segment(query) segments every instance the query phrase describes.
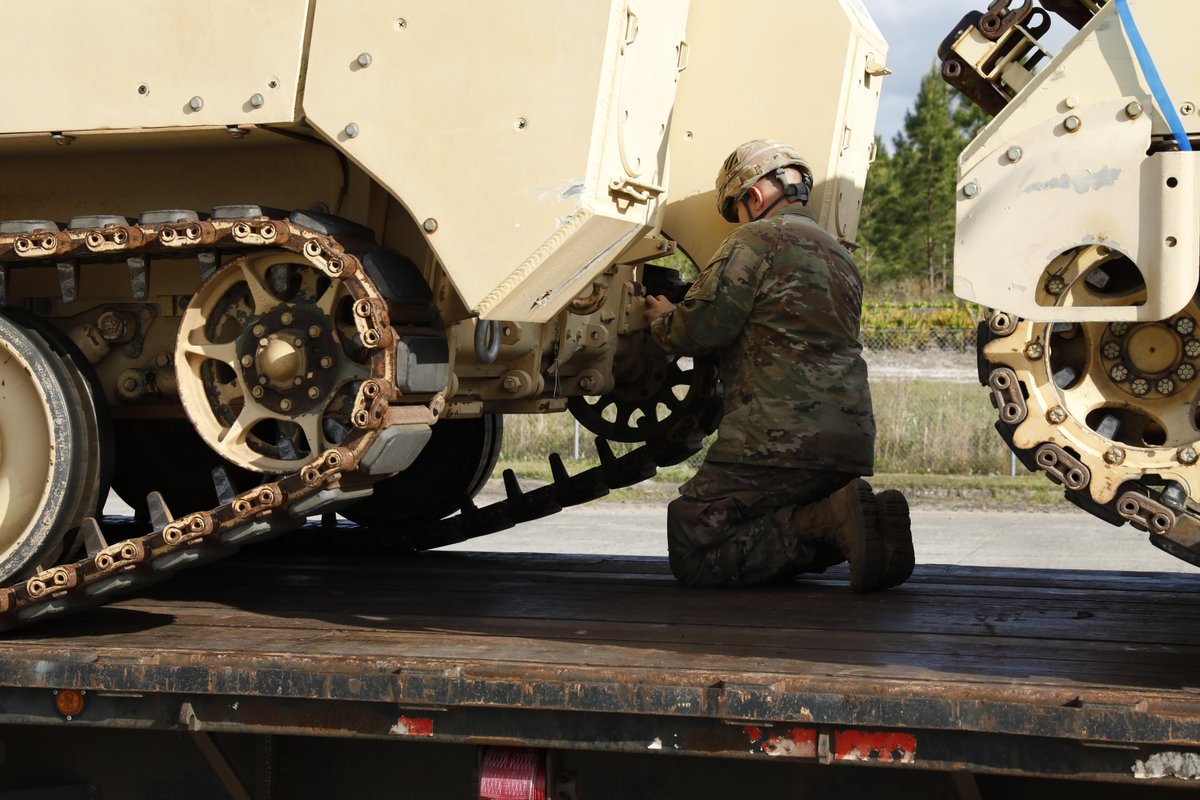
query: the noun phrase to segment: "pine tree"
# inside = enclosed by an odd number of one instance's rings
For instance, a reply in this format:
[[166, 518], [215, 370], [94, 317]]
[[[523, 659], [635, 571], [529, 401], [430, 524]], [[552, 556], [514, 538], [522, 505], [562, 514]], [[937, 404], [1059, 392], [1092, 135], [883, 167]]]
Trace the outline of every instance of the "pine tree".
[[962, 100], [942, 80], [936, 67], [923, 77], [913, 108], [906, 114], [903, 129], [893, 140], [893, 153], [882, 150], [868, 178], [864, 200], [863, 233], [865, 272], [873, 276], [871, 282], [914, 282], [918, 278], [930, 296], [944, 295], [948, 291], [955, 227], [955, 193], [958, 155], [987, 118]]

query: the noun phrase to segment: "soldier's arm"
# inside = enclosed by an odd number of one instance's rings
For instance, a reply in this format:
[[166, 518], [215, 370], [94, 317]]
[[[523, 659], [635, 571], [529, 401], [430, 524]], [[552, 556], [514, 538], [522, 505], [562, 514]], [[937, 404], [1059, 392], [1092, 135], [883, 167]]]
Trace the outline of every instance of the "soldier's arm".
[[684, 299], [670, 311], [655, 319], [650, 328], [655, 342], [666, 351], [681, 355], [700, 356], [727, 346], [735, 340], [748, 321], [759, 282], [759, 267], [763, 258], [741, 240], [733, 239], [725, 244], [711, 262], [704, 268]]

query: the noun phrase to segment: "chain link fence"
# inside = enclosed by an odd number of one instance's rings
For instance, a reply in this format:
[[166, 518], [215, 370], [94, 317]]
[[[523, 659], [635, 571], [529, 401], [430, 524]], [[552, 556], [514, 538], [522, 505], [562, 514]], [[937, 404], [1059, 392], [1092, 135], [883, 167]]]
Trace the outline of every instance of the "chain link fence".
[[971, 328], [892, 328], [865, 330], [861, 332], [862, 343], [865, 349], [876, 351], [897, 351], [920, 352], [930, 351], [953, 352], [975, 352], [977, 337], [977, 328]]

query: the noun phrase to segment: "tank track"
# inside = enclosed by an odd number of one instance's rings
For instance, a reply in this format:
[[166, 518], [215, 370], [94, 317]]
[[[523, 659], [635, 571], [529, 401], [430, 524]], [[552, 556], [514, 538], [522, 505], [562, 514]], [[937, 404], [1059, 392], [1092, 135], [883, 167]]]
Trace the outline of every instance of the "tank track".
[[1103, 420], [1094, 428], [1070, 410], [1070, 404], [1062, 398], [1066, 386], [1078, 381], [1079, 375], [1057, 373], [1050, 361], [1049, 342], [1058, 329], [1052, 324], [1031, 324], [996, 310], [979, 326], [978, 359], [980, 383], [990, 391], [992, 403], [998, 413], [997, 430], [1015, 455], [1028, 470], [1041, 473], [1064, 488], [1064, 497], [1081, 509], [1117, 527], [1126, 523], [1149, 534], [1151, 544], [1193, 565], [1200, 566], [1200, 513], [1192, 503], [1187, 488], [1196, 464], [1195, 442], [1172, 446], [1133, 446], [1114, 439], [1116, 428], [1108, 429]]
[[204, 280], [211, 276], [223, 258], [263, 248], [283, 249], [301, 256], [328, 276], [343, 282], [354, 300], [355, 327], [368, 356], [370, 375], [359, 385], [350, 431], [339, 445], [316, 455], [299, 470], [235, 496], [226, 483], [220, 506], [175, 517], [151, 497], [153, 532], [109, 545], [92, 517], [80, 528], [88, 557], [46, 569], [18, 583], [0, 589], [0, 631], [106, 602], [112, 597], [164, 579], [177, 570], [230, 555], [246, 543], [276, 536], [299, 526], [308, 518], [370, 493], [371, 478], [356, 469], [392, 419], [433, 423], [443, 401], [440, 395], [426, 405], [391, 406], [402, 399], [395, 386], [395, 333], [389, 318], [389, 302], [364, 268], [362, 257], [376, 246], [353, 223], [297, 212], [283, 219], [259, 216], [231, 219], [198, 219], [196, 214], [171, 213], [172, 221], [129, 224], [106, 222], [102, 227], [63, 231], [32, 223], [17, 224], [26, 231], [0, 234], [0, 292], [6, 287], [10, 265], [57, 266], [65, 300], [74, 298], [74, 277], [81, 264], [126, 261], [135, 298], [145, 298], [148, 263], [153, 259], [198, 258]]
[[[615, 454], [608, 440], [597, 436], [595, 443], [601, 464], [572, 475], [568, 471], [560, 455], [554, 452], [548, 457], [553, 481], [526, 492], [511, 469], [502, 473], [506, 498], [482, 507], [476, 507], [470, 498], [463, 498], [460, 513], [432, 523], [395, 530], [363, 527], [337, 529], [339, 546], [370, 552], [410, 551], [437, 548], [509, 529], [519, 524], [553, 515], [566, 508], [599, 499], [615, 490], [629, 487], [653, 477], [659, 468], [676, 465], [701, 451], [704, 437], [716, 430], [724, 408], [716, 364], [697, 362], [684, 408], [673, 413], [659, 435], [619, 456]], [[320, 547], [327, 539], [329, 530], [306, 529], [303, 542], [310, 547]]]
[[[230, 556], [244, 546], [300, 529], [310, 516], [328, 516], [345, 504], [369, 495], [374, 478], [356, 469], [391, 420], [434, 422], [444, 400], [439, 394], [430, 404], [396, 408], [394, 336], [388, 309], [394, 306], [363, 268], [362, 256], [374, 246], [357, 226], [345, 222], [350, 238], [319, 231], [298, 222], [296, 213], [287, 218], [256, 217], [108, 225], [96, 229], [0, 234], [0, 306], [11, 264], [58, 265], [60, 277], [87, 262], [125, 260], [136, 297], [145, 297], [147, 264], [153, 259], [199, 257], [204, 280], [213, 275], [222, 257], [241, 255], [256, 248], [281, 248], [301, 255], [332, 278], [345, 282], [354, 298], [355, 319], [363, 345], [370, 349], [371, 376], [360, 387], [351, 432], [341, 444], [318, 455], [298, 471], [234, 496], [227, 486], [219, 506], [174, 517], [154, 494], [149, 499], [154, 531], [109, 545], [94, 518], [87, 519], [80, 531], [88, 556], [53, 567], [0, 590], [0, 631], [96, 606], [169, 577], [176, 571]], [[681, 462], [701, 449], [703, 437], [715, 430], [721, 415], [721, 393], [715, 365], [698, 362], [687, 400], [655, 438], [618, 457], [604, 439], [596, 439], [601, 465], [570, 476], [558, 454], [550, 456], [553, 483], [525, 493], [511, 471], [504, 472], [507, 499], [478, 509], [465, 497], [459, 514], [423, 527], [401, 530], [338, 529], [338, 548], [357, 543], [387, 550], [419, 550], [455, 543], [498, 531], [590, 501], [652, 477], [659, 468]]]

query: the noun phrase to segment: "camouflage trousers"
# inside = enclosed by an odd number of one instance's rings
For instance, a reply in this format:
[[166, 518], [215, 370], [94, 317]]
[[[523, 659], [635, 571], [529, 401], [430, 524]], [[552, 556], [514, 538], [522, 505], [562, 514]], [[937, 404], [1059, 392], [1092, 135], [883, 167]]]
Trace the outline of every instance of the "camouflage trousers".
[[805, 571], [818, 571], [844, 560], [835, 548], [802, 540], [790, 523], [794, 509], [824, 499], [856, 476], [842, 473], [705, 461], [694, 477], [679, 489], [681, 496], [668, 505], [668, 545], [670, 568], [679, 582], [693, 586], [756, 584], [789, 577]]

